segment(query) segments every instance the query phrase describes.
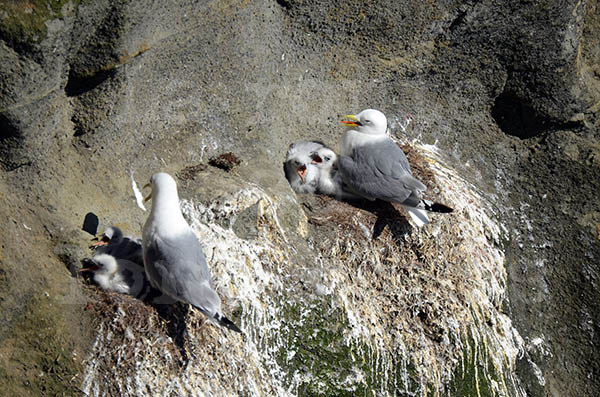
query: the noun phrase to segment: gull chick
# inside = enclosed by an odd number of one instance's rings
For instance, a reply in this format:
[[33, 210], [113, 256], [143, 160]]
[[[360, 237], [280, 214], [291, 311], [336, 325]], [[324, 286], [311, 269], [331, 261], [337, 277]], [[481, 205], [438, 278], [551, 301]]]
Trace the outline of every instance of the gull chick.
[[325, 194], [334, 197], [339, 200], [348, 199], [355, 199], [359, 197], [353, 194], [352, 194], [344, 184], [338, 168], [338, 156], [333, 150], [325, 146], [324, 146], [311, 153], [311, 164], [315, 165], [318, 169], [317, 188], [316, 193]]
[[315, 193], [317, 190], [319, 172], [317, 168], [312, 164], [311, 153], [323, 147], [323, 143], [316, 141], [300, 141], [290, 145], [288, 150], [284, 164], [285, 175], [293, 190], [297, 193], [303, 194], [308, 193]]
[[103, 253], [111, 255], [118, 259], [126, 259], [135, 263], [143, 267], [143, 259], [141, 239], [135, 239], [129, 236], [125, 237], [119, 227], [115, 226], [111, 226], [100, 236], [100, 240], [92, 245], [97, 255]]
[[343, 135], [341, 146], [341, 156], [339, 160], [339, 168], [344, 182], [357, 194], [370, 200], [379, 199], [389, 202], [399, 203], [406, 209], [418, 228], [430, 222], [426, 212], [439, 212], [446, 213], [454, 211], [450, 207], [423, 199], [422, 195], [427, 187], [413, 176], [407, 158], [404, 153], [398, 146], [387, 134], [387, 119], [382, 112], [372, 109], [367, 109], [355, 115], [347, 115], [348, 120], [340, 121], [349, 127]]
[[176, 183], [170, 175], [165, 173], [155, 173], [147, 186], [152, 187], [152, 192], [145, 200], [152, 198], [152, 207], [151, 212], [143, 228], [143, 234], [142, 241], [144, 262], [146, 275], [152, 286], [173, 299], [190, 304], [200, 311], [212, 321], [237, 332], [242, 332], [234, 323], [221, 313], [221, 301], [214, 288], [208, 266], [199, 241], [181, 213]]
[[142, 267], [126, 259], [117, 259], [111, 255], [103, 253], [96, 255], [92, 258], [83, 260], [84, 267], [79, 272], [89, 271], [94, 273], [93, 279], [102, 289], [131, 295], [135, 297], [139, 297], [144, 289], [145, 283], [145, 279]]

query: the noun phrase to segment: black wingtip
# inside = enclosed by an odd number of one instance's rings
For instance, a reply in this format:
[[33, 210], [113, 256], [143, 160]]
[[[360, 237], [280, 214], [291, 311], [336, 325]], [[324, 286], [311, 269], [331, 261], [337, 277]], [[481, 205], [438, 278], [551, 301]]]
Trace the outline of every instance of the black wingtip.
[[224, 316], [218, 317], [217, 313], [214, 318], [215, 318], [220, 325], [239, 333], [243, 332], [237, 327], [238, 326], [226, 317]]

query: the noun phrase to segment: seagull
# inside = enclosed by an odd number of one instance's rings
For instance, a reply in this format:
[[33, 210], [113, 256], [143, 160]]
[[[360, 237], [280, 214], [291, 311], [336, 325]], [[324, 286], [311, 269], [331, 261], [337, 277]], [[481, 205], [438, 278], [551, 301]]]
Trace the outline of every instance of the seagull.
[[94, 273], [93, 278], [96, 283], [103, 289], [107, 291], [113, 291], [131, 295], [135, 297], [140, 297], [145, 287], [145, 280], [143, 268], [136, 264], [126, 259], [118, 259], [111, 255], [104, 253], [93, 256], [91, 259], [84, 259], [83, 263], [85, 267], [79, 271], [84, 272], [89, 271]]
[[316, 167], [312, 164], [311, 153], [323, 147], [323, 143], [316, 141], [300, 141], [290, 145], [286, 156], [286, 160], [284, 164], [285, 175], [294, 191], [301, 194], [306, 193], [315, 193], [317, 189], [319, 172]]
[[144, 262], [146, 275], [152, 286], [171, 298], [191, 305], [202, 312], [208, 318], [222, 326], [241, 333], [239, 328], [221, 312], [221, 301], [214, 288], [208, 266], [199, 241], [181, 213], [176, 182], [168, 173], [157, 173], [152, 176], [150, 183], [143, 188], [151, 187], [152, 191], [145, 201], [152, 199], [152, 207], [151, 212], [143, 228], [143, 236], [142, 241]]
[[413, 176], [406, 155], [387, 134], [387, 119], [382, 112], [372, 109], [367, 109], [355, 115], [343, 116], [351, 120], [342, 120], [348, 127], [342, 139], [339, 166], [343, 182], [348, 185], [353, 192], [369, 200], [380, 199], [384, 201], [399, 203], [406, 209], [414, 222], [419, 227], [429, 223], [427, 212], [435, 212], [448, 213], [454, 211], [450, 207], [423, 199], [422, 195], [427, 187]]
[[333, 196], [339, 200], [346, 199], [355, 199], [359, 197], [352, 193], [351, 193], [343, 183], [341, 174], [338, 168], [338, 156], [331, 148], [324, 146], [310, 154], [312, 164], [316, 166], [318, 170], [317, 188], [316, 192], [322, 194]]
[[113, 256], [118, 259], [126, 259], [140, 266], [143, 266], [142, 244], [139, 238], [135, 239], [131, 237], [124, 237], [123, 233], [119, 227], [115, 226], [111, 226], [103, 232], [99, 241], [93, 244], [91, 248], [94, 248], [97, 254], [105, 253]]

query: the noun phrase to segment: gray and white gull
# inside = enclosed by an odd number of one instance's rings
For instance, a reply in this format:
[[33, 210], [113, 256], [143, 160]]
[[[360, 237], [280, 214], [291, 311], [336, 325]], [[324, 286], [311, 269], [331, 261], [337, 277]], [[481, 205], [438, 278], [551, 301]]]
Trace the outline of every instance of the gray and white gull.
[[343, 136], [339, 161], [339, 169], [343, 180], [353, 192], [369, 200], [380, 199], [384, 201], [399, 203], [406, 209], [417, 226], [421, 227], [429, 222], [427, 212], [440, 212], [444, 213], [453, 212], [452, 208], [422, 198], [422, 194], [426, 190], [426, 186], [412, 175], [411, 169], [406, 155], [387, 134], [387, 119], [382, 112], [372, 109], [367, 109], [355, 115], [348, 115], [343, 117], [351, 120], [341, 120], [348, 127]]
[[143, 228], [142, 244], [145, 269], [146, 275], [152, 286], [175, 300], [190, 304], [216, 323], [237, 332], [242, 332], [234, 323], [221, 313], [221, 301], [215, 290], [207, 263], [199, 241], [181, 213], [176, 182], [168, 173], [157, 173], [152, 176], [150, 183], [144, 187], [150, 186], [152, 190], [146, 201], [152, 198], [152, 207], [151, 212]]

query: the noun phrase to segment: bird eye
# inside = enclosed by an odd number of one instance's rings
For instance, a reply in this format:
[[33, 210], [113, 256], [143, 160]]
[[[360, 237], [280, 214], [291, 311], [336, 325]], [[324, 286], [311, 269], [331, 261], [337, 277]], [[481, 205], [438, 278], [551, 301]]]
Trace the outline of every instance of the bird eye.
[[325, 161], [330, 161], [331, 159], [332, 158], [328, 156], [324, 156]]

